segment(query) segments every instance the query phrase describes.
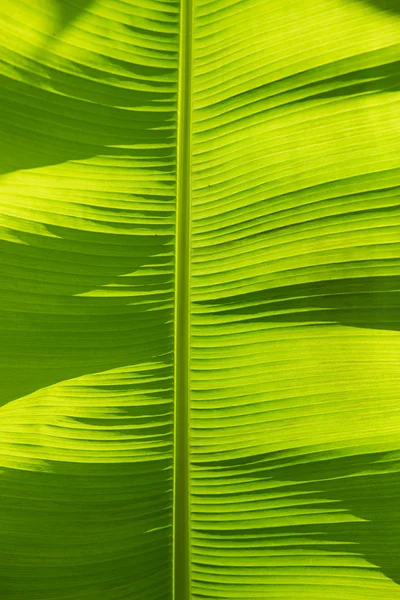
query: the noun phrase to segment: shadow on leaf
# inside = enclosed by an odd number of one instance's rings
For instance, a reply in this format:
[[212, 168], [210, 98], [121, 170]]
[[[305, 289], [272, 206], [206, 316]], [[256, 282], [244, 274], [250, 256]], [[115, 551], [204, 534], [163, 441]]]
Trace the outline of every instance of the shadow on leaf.
[[[225, 471], [236, 478], [242, 475], [246, 481], [260, 479], [279, 482], [279, 494], [290, 493], [290, 499], [297, 498], [305, 502], [298, 509], [298, 515], [319, 507], [329, 511], [338, 509], [357, 518], [355, 522], [340, 522], [340, 512], [336, 522], [325, 523], [316, 516], [314, 525], [302, 524], [280, 528], [280, 532], [283, 537], [299, 536], [307, 539], [315, 547], [325, 551], [342, 552], [363, 556], [370, 563], [377, 566], [390, 579], [400, 585], [400, 559], [395, 550], [400, 544], [400, 529], [398, 499], [400, 493], [399, 462], [387, 453], [374, 453], [330, 459], [318, 459], [318, 455], [309, 455], [309, 462], [302, 462], [288, 459], [285, 451], [285, 458], [278, 452], [209, 463], [202, 462], [200, 466], [218, 470], [219, 476]], [[266, 537], [277, 533], [277, 527], [262, 529]], [[314, 504], [319, 500], [323, 501], [322, 505]], [[290, 548], [297, 544], [292, 542]]]

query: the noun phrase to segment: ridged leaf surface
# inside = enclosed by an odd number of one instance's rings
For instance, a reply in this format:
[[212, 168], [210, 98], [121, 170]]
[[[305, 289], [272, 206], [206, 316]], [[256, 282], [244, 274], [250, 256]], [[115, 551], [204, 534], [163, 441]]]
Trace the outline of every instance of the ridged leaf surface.
[[192, 447], [192, 598], [311, 600], [400, 599], [398, 518], [400, 415], [398, 402], [400, 341], [399, 288], [399, 112], [399, 17], [371, 2], [302, 0], [196, 2], [194, 25], [193, 170], [191, 311], [192, 315], [191, 431]]
[[400, 208], [398, 191], [400, 167], [400, 8], [393, 0], [124, 0], [3, 0], [0, 9], [0, 249], [0, 405], [0, 596], [6, 600], [252, 600], [400, 600], [399, 525], [400, 459], [399, 361], [400, 357]]

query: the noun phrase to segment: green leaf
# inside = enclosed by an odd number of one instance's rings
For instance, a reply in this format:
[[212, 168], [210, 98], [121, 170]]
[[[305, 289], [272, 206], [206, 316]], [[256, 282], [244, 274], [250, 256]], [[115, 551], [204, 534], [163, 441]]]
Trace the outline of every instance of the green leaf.
[[398, 404], [400, 343], [400, 209], [399, 8], [392, 0], [40, 0], [3, 0], [0, 10], [0, 125], [1, 299], [0, 316], [1, 444], [0, 461], [0, 596], [6, 600], [252, 600], [400, 600], [398, 499], [400, 491], [400, 413]]

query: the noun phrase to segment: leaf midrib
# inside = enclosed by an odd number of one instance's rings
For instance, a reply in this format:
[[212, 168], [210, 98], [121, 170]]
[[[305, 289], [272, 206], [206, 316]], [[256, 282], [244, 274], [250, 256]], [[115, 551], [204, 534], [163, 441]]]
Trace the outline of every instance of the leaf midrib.
[[174, 467], [174, 513], [173, 528], [174, 600], [188, 600], [190, 596], [189, 487], [189, 358], [190, 346], [189, 341], [190, 325], [189, 294], [190, 260], [190, 215], [191, 193], [191, 87], [192, 65], [192, 0], [181, 0], [180, 51], [178, 105], [177, 169], [176, 248], [175, 279], [175, 422], [174, 440], [175, 444]]

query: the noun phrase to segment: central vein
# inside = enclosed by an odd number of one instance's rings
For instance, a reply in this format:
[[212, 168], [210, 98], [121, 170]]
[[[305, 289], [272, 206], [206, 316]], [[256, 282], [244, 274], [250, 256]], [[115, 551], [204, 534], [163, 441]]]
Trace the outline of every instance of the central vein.
[[189, 285], [190, 269], [190, 216], [191, 194], [191, 112], [192, 26], [192, 0], [181, 0], [180, 47], [177, 158], [177, 207], [176, 230], [175, 311], [175, 422], [174, 525], [173, 529], [174, 541], [174, 600], [190, 600], [190, 570], [189, 471], [189, 389], [190, 347], [189, 343], [190, 327]]

